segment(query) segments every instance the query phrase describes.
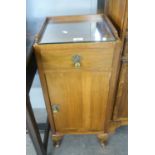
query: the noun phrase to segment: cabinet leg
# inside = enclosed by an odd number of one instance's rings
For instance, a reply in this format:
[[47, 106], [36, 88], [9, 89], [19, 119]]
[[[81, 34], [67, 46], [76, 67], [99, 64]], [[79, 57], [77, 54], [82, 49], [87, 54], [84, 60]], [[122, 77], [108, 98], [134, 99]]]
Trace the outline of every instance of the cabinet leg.
[[103, 134], [98, 134], [97, 137], [101, 145], [104, 146], [107, 144], [108, 138], [109, 137], [107, 133], [101, 133]]
[[54, 147], [58, 148], [58, 146], [59, 148], [63, 137], [63, 135], [58, 134], [54, 134], [53, 136], [52, 134], [52, 139]]

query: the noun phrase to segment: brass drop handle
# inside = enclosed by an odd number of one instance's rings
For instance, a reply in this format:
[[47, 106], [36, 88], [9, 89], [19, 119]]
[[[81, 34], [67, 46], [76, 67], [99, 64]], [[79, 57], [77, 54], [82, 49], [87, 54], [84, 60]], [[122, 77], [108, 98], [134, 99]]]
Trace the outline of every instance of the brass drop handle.
[[74, 64], [75, 68], [80, 68], [81, 64], [80, 60], [81, 62], [81, 57], [78, 55], [74, 55], [72, 58], [72, 60]]
[[54, 104], [53, 103], [52, 108], [53, 113], [56, 113], [60, 111], [60, 105], [56, 104]]

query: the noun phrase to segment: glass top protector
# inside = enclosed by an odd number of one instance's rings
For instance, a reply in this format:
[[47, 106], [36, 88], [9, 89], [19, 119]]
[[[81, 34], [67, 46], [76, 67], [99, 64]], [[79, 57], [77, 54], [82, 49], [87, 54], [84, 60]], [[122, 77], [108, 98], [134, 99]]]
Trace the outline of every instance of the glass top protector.
[[41, 44], [52, 43], [65, 43], [84, 42], [100, 42], [115, 41], [115, 38], [112, 33], [106, 22], [102, 21], [88, 21], [86, 22], [65, 23], [48, 23], [44, 32], [39, 43]]

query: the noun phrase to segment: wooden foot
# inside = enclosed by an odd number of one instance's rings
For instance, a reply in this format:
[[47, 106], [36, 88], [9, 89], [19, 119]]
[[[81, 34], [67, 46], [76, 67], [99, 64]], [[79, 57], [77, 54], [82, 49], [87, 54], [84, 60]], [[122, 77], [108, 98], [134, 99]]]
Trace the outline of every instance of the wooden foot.
[[54, 134], [53, 136], [52, 134], [52, 139], [54, 147], [58, 148], [58, 146], [59, 148], [63, 137], [63, 135], [58, 134]]
[[97, 137], [98, 138], [101, 145], [103, 147], [107, 144], [108, 138], [109, 137], [108, 134], [104, 133], [102, 134], [98, 134]]

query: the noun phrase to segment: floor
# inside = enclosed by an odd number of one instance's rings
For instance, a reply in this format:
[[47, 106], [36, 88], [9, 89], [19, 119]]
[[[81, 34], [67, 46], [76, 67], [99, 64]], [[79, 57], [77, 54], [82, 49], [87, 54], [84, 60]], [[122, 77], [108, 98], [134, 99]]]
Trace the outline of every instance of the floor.
[[[103, 149], [100, 145], [95, 135], [69, 135], [65, 136], [63, 140], [60, 148], [53, 148], [51, 141], [49, 137], [48, 150], [48, 155], [128, 155], [128, 128], [129, 127], [125, 126], [117, 129], [115, 134], [114, 134], [109, 137], [108, 143]], [[36, 155], [35, 151], [32, 144], [31, 140], [28, 134], [27, 133], [26, 141], [27, 145], [26, 143], [27, 152], [26, 155]]]

